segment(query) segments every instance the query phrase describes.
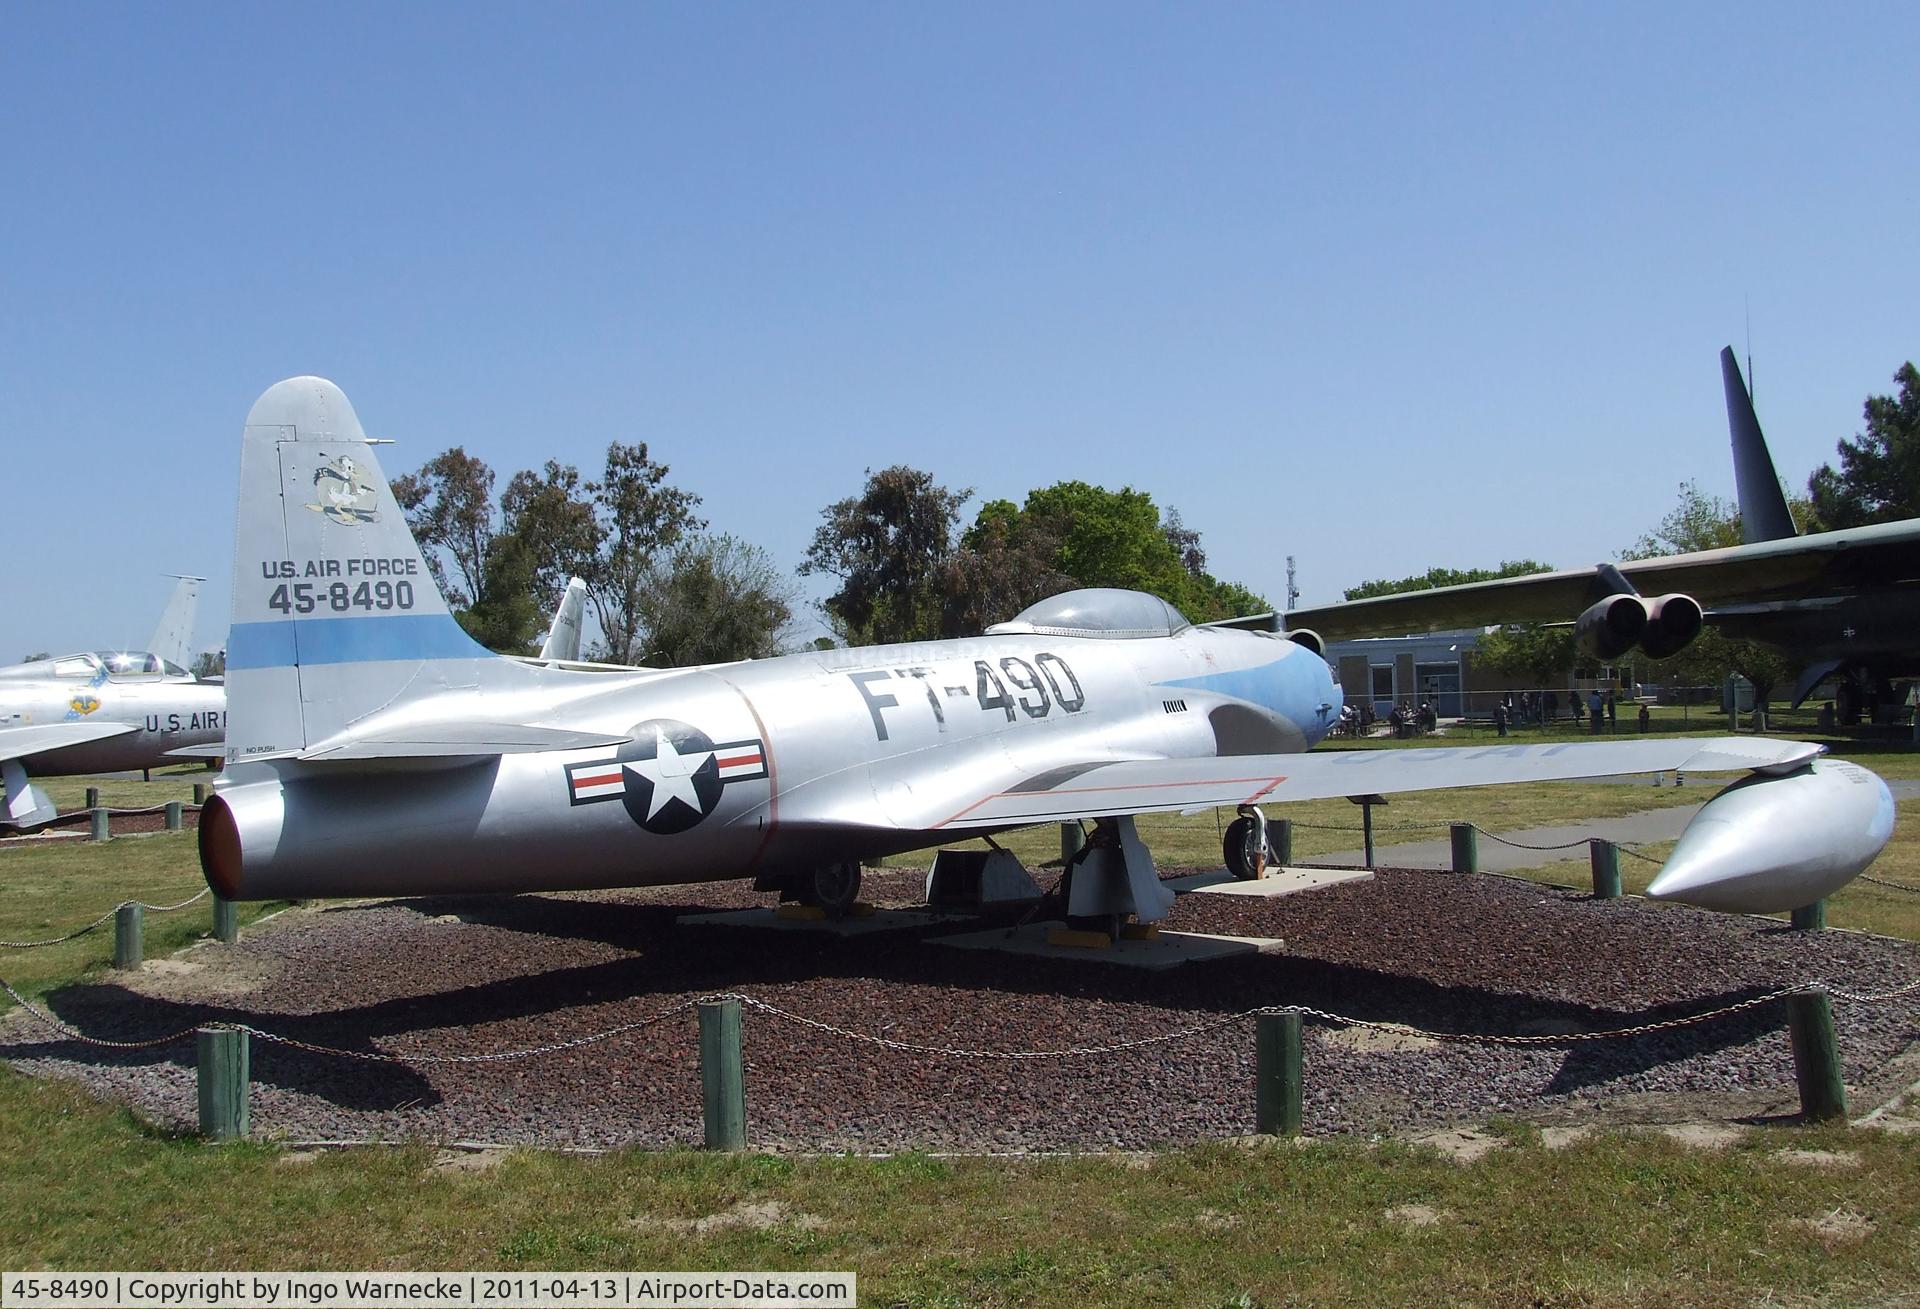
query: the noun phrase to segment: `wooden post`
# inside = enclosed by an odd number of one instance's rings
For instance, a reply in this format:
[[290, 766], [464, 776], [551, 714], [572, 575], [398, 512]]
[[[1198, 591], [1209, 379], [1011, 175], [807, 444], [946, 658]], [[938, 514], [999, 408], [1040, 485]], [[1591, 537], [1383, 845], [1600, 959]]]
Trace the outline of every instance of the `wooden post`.
[[103, 842], [110, 839], [110, 813], [105, 807], [93, 806], [90, 810], [89, 840], [96, 842]]
[[135, 969], [141, 966], [143, 958], [143, 906], [136, 902], [126, 902], [117, 907], [115, 917], [114, 968], [119, 969]]
[[169, 801], [165, 807], [165, 825], [167, 830], [172, 831], [182, 830], [184, 823], [184, 804], [179, 801]]
[[197, 1089], [199, 1129], [202, 1136], [217, 1141], [245, 1138], [250, 1130], [250, 1066], [249, 1033], [229, 1028], [199, 1028], [197, 1032]]
[[1450, 826], [1452, 866], [1455, 873], [1474, 873], [1478, 871], [1477, 856], [1477, 831], [1471, 823], [1455, 823]]
[[90, 810], [100, 807], [100, 788], [96, 786], [87, 786], [84, 793], [85, 798], [84, 807]]
[[1071, 861], [1084, 845], [1085, 835], [1082, 825], [1077, 822], [1062, 822], [1059, 827], [1061, 857], [1063, 864]]
[[1787, 997], [1789, 1032], [1803, 1119], [1807, 1121], [1844, 1120], [1847, 1113], [1842, 1070], [1829, 998], [1824, 990], [1815, 988]]
[[1302, 1016], [1297, 1013], [1261, 1013], [1256, 1020], [1256, 1131], [1293, 1137], [1301, 1134], [1303, 1095], [1302, 1064]]
[[238, 933], [237, 912], [237, 905], [233, 902], [215, 895], [212, 900], [213, 906], [213, 931], [216, 938], [221, 942], [230, 944], [236, 942]]
[[1823, 899], [1791, 911], [1791, 926], [1797, 930], [1822, 931], [1826, 926], [1826, 904]]
[[197, 806], [205, 805], [208, 795], [208, 786], [204, 783], [194, 783], [193, 788], [193, 803]]
[[704, 1144], [707, 1149], [737, 1150], [746, 1148], [745, 1103], [742, 1069], [740, 1004], [735, 999], [702, 1002], [698, 1007], [704, 1118]]
[[1283, 868], [1291, 864], [1293, 857], [1293, 840], [1292, 819], [1268, 819], [1266, 827], [1270, 867]]
[[1622, 889], [1617, 846], [1613, 842], [1597, 838], [1590, 840], [1590, 858], [1594, 899], [1616, 899], [1621, 897]]

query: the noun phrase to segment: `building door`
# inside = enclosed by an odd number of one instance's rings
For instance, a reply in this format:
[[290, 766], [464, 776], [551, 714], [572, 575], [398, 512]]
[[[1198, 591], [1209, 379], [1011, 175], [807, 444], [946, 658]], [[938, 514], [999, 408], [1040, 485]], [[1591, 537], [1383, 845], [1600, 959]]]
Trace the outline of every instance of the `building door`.
[[1441, 717], [1460, 717], [1462, 712], [1461, 677], [1458, 662], [1420, 664], [1416, 666], [1415, 675], [1421, 700], [1432, 705], [1436, 714]]

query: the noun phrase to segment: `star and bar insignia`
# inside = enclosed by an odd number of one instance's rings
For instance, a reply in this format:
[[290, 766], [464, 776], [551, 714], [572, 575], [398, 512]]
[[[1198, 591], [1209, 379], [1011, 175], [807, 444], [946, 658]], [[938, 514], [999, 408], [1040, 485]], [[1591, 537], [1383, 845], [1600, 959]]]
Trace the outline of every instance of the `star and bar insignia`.
[[716, 743], [693, 726], [674, 720], [652, 719], [633, 727], [632, 740], [610, 759], [569, 764], [564, 767], [571, 805], [620, 800], [636, 823], [649, 832], [664, 835], [688, 830], [714, 811], [726, 784], [768, 777], [763, 741], [754, 739]]

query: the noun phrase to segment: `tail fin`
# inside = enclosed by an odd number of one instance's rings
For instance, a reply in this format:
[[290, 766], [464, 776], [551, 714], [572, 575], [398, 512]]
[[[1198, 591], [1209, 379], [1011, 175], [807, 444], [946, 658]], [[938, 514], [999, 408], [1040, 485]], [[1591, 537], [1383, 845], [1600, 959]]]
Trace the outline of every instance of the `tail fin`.
[[147, 649], [164, 660], [184, 668], [191, 664], [191, 645], [200, 585], [207, 579], [179, 574], [175, 587]]
[[1737, 496], [1742, 522], [1743, 542], [1750, 543], [1790, 538], [1797, 534], [1745, 383], [1731, 347], [1725, 347], [1720, 355], [1735, 470]]
[[538, 656], [540, 660], [579, 661], [581, 649], [581, 629], [586, 590], [586, 584], [581, 578], [575, 577], [569, 579], [565, 592], [553, 618], [552, 625]]
[[301, 752], [329, 741], [366, 716], [451, 688], [473, 688], [490, 666], [513, 667], [474, 642], [452, 618], [349, 402], [336, 385], [318, 377], [302, 377], [276, 383], [258, 399], [247, 418], [242, 451], [231, 626], [227, 659], [228, 717], [226, 758], [231, 762]]

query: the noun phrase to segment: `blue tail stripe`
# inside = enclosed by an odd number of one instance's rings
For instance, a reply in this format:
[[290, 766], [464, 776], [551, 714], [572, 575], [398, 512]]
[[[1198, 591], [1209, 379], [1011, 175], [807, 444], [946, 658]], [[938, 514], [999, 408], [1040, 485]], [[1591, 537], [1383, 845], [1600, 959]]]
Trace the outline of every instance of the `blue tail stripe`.
[[363, 662], [490, 658], [491, 653], [475, 642], [448, 614], [298, 619], [236, 624], [230, 630], [226, 666], [230, 670]]

